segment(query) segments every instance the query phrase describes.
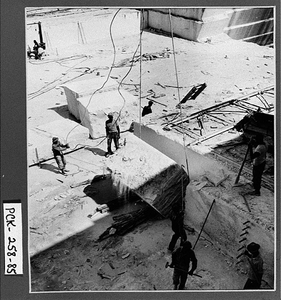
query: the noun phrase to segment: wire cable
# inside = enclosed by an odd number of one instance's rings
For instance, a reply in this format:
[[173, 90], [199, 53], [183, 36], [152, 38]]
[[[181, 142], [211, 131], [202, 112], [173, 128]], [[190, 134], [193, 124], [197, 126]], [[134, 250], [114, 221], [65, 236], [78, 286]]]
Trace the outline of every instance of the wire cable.
[[139, 134], [140, 134], [139, 138], [141, 139], [141, 131], [142, 119], [141, 121], [142, 113], [141, 105], [142, 95], [142, 38], [144, 23], [144, 11], [142, 8], [141, 15], [142, 19], [140, 20], [141, 24], [140, 23], [141, 28], [140, 33], [140, 43], [139, 41], [140, 47], [140, 67], [139, 65], [140, 71], [140, 84], [139, 101], [139, 121], [140, 127], [139, 125], [140, 130]]
[[[39, 96], [51, 90], [56, 87], [48, 87], [60, 80], [65, 76], [73, 69], [78, 65], [81, 64], [81, 60], [80, 62], [69, 68], [65, 73], [66, 74], [61, 75], [41, 88], [38, 90], [29, 94], [28, 97], [29, 98], [28, 101], [33, 99], [34, 98]], [[63, 82], [64, 83], [68, 82], [69, 81], [77, 78], [84, 75], [85, 74], [85, 70], [83, 73], [75, 77], [76, 78], [69, 79]], [[82, 61], [83, 62], [89, 59], [89, 57], [84, 55], [84, 57], [86, 57], [87, 58]]]
[[[169, 9], [169, 14], [170, 28], [172, 40], [173, 54], [174, 61], [175, 73], [177, 83], [178, 97], [180, 110], [180, 114], [181, 120], [183, 119], [182, 112], [182, 108], [180, 104], [180, 95], [179, 86], [178, 73], [176, 61], [175, 51], [174, 38], [172, 21], [171, 14], [171, 9]], [[185, 135], [183, 131], [182, 129], [183, 146], [185, 157], [186, 167], [186, 171], [188, 174], [188, 163], [186, 151], [185, 140]], [[183, 176], [182, 178], [182, 209], [183, 207], [184, 198], [183, 181]], [[183, 122], [181, 122], [181, 125], [183, 130]]]
[[[129, 69], [128, 71], [122, 79], [119, 84], [117, 89], [119, 93], [123, 100], [123, 104], [121, 108], [118, 113], [118, 117], [115, 120], [116, 123], [119, 119], [122, 111], [126, 103], [126, 100], [122, 93], [120, 89], [125, 79], [129, 74], [131, 71], [134, 64], [134, 60], [137, 52], [140, 46], [140, 44], [138, 44], [136, 49], [133, 54], [133, 56], [131, 60], [131, 64]], [[113, 21], [116, 16], [121, 9], [119, 9], [115, 14], [111, 22], [110, 27], [110, 33], [111, 41], [113, 46], [114, 52], [114, 58], [112, 63], [106, 80], [102, 86], [102, 87], [97, 90], [93, 93], [91, 97], [99, 90], [102, 89], [108, 80], [110, 76], [112, 70], [115, 66], [116, 50], [115, 44], [112, 35], [112, 27]], [[99, 139], [103, 138], [99, 143], [95, 145], [95, 147], [101, 144], [106, 138], [106, 137], [102, 136], [94, 139]], [[91, 103], [88, 103], [87, 107]], [[75, 127], [80, 126], [78, 125], [74, 127], [77, 128]], [[84, 145], [85, 147], [89, 145]], [[74, 129], [75, 128], [71, 129], [74, 130]], [[70, 133], [69, 131], [69, 133], [68, 136]]]
[[[85, 108], [89, 106], [91, 102], [93, 97], [99, 90], [103, 89], [103, 88], [108, 81], [114, 65], [116, 57], [116, 47], [114, 41], [112, 37], [112, 25], [115, 18], [121, 9], [120, 7], [115, 13], [110, 23], [110, 37], [113, 47], [113, 52], [114, 52], [113, 56], [113, 60], [109, 71], [106, 79], [102, 85], [102, 86], [97, 89], [92, 93], [90, 98]], [[68, 137], [72, 131], [80, 125], [80, 124], [78, 124], [72, 128], [68, 133], [65, 139], [67, 143]], [[85, 110], [85, 112], [82, 118], [81, 119], [81, 123], [84, 121], [86, 114], [86, 109]]]

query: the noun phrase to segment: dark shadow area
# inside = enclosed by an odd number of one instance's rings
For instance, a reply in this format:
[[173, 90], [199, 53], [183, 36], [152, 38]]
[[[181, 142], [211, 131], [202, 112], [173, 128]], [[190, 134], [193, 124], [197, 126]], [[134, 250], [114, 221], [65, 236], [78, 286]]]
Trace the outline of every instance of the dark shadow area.
[[96, 175], [93, 179], [90, 185], [86, 186], [83, 191], [87, 196], [91, 198], [99, 205], [106, 204], [109, 210], [110, 211], [115, 210], [125, 205], [130, 202], [136, 202], [142, 199], [130, 190], [126, 191], [124, 195], [119, 195], [118, 189], [114, 186], [111, 175], [107, 174], [108, 175]]
[[[93, 225], [78, 233], [75, 233], [71, 236], [36, 254], [31, 257], [32, 272], [37, 273], [38, 269], [35, 262], [43, 257], [52, 259], [57, 258], [49, 254], [53, 253], [60, 249], [71, 249], [70, 245], [75, 245], [84, 248], [88, 247], [90, 242], [97, 244], [99, 240], [89, 241], [86, 237], [92, 236], [94, 226], [96, 232], [104, 230], [112, 223], [112, 219], [115, 216], [133, 213], [144, 207], [148, 207], [147, 203], [143, 202], [141, 198], [131, 191], [126, 192], [123, 196], [118, 196], [117, 191], [113, 184], [110, 173], [109, 175], [96, 175], [92, 180], [90, 184], [83, 189], [84, 193], [93, 199], [96, 203], [100, 205], [104, 204], [108, 207], [109, 211], [114, 211], [114, 215], [104, 215], [103, 212], [98, 212], [104, 217], [95, 220]], [[52, 165], [45, 164], [49, 167]], [[52, 166], [53, 170], [56, 167]]]
[[[98, 268], [103, 264], [102, 260], [105, 251], [109, 249], [113, 249], [123, 242], [123, 234], [116, 233], [112, 237], [101, 240], [94, 239], [93, 232], [104, 230], [108, 227], [114, 217], [110, 215], [106, 215], [96, 221], [93, 225], [82, 231], [75, 234], [36, 254], [30, 258], [31, 280], [31, 288], [32, 292], [56, 291], [71, 291], [74, 283], [80, 284], [79, 279], [80, 276], [86, 277], [80, 270], [88, 270], [89, 274], [96, 275], [94, 280], [99, 286], [100, 273]], [[135, 206], [130, 206], [130, 213], [138, 213], [142, 204]], [[138, 224], [133, 224], [126, 232], [133, 230], [145, 220], [141, 220]], [[154, 221], [153, 214], [150, 216], [146, 215], [146, 220], [150, 219]], [[124, 210], [119, 210], [120, 217], [123, 217]], [[58, 278], [66, 278], [65, 282], [58, 280]], [[64, 276], [67, 271], [69, 278]], [[145, 208], [145, 203], [143, 203]]]
[[48, 110], [52, 110], [54, 111], [64, 118], [69, 119], [76, 122], [80, 124], [80, 122], [69, 112], [68, 105], [63, 105], [61, 106], [53, 107], [48, 109]]
[[61, 174], [61, 173], [58, 167], [54, 166], [55, 165], [44, 163], [39, 164], [41, 165], [41, 169], [47, 170], [53, 172], [57, 174]]
[[103, 149], [97, 148], [85, 147], [85, 150], [91, 151], [94, 155], [105, 156], [106, 152], [107, 151], [101, 150]]
[[118, 191], [114, 185], [113, 184], [112, 179], [110, 174], [106, 174], [108, 175], [96, 175], [93, 179], [90, 185], [86, 186], [83, 191], [86, 195], [90, 197], [98, 204], [106, 204], [106, 203], [115, 199], [118, 198]]

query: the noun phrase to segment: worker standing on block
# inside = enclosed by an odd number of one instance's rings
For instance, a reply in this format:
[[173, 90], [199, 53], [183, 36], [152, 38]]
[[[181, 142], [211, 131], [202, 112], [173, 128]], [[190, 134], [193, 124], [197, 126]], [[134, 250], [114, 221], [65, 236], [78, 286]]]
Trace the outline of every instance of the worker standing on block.
[[184, 212], [181, 208], [179, 204], [174, 204], [172, 207], [172, 212], [170, 217], [172, 222], [172, 229], [174, 232], [174, 233], [170, 242], [168, 248], [169, 251], [173, 251], [178, 239], [181, 238], [181, 244], [187, 240], [187, 236], [185, 231], [184, 228]]
[[68, 144], [63, 144], [59, 141], [58, 137], [53, 137], [52, 140], [52, 149], [54, 157], [57, 163], [58, 167], [63, 175], [65, 175], [65, 172], [69, 171], [65, 169], [66, 164], [66, 160], [65, 160], [63, 151], [70, 147], [69, 146]]
[[247, 247], [245, 253], [244, 253], [247, 259], [248, 263], [248, 278], [245, 284], [244, 289], [258, 289], [260, 288], [263, 274], [263, 260], [261, 256], [260, 255], [259, 248], [260, 250], [260, 245], [256, 243], [252, 242]]
[[[174, 268], [173, 277], [174, 290], [184, 290], [188, 275], [193, 275], [193, 273], [197, 267], [197, 259], [193, 250], [192, 251], [192, 246], [190, 242], [186, 241], [172, 253], [172, 262], [170, 266]], [[192, 263], [192, 267], [190, 271], [189, 270], [190, 264], [190, 260]]]
[[148, 105], [143, 108], [142, 113], [142, 117], [143, 117], [148, 114], [152, 113], [152, 109], [153, 101], [150, 100], [148, 103]]
[[[263, 135], [261, 134], [257, 134], [255, 138], [251, 138], [250, 142], [249, 143], [251, 160], [253, 161], [253, 183], [254, 191], [250, 193], [251, 195], [260, 196], [260, 192], [262, 176], [263, 172], [265, 168], [267, 147], [264, 141], [263, 140]], [[254, 151], [253, 149], [254, 146]]]
[[113, 139], [115, 146], [116, 150], [119, 149], [119, 145], [120, 131], [119, 124], [118, 126], [117, 120], [114, 120], [113, 115], [113, 113], [109, 113], [108, 115], [108, 119], [105, 124], [106, 133], [107, 139], [107, 151], [106, 155], [108, 158], [108, 156], [113, 154], [111, 147], [112, 141]]

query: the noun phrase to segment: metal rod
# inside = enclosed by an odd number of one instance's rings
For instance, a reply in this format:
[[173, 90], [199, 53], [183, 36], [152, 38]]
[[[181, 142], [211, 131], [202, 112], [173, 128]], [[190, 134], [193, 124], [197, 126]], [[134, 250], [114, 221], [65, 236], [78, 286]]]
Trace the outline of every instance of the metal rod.
[[146, 97], [147, 99], [154, 102], [164, 106], [167, 107], [167, 105], [152, 99], [148, 97]]
[[193, 247], [193, 251], [194, 250], [197, 243], [200, 237], [206, 222], [213, 206], [215, 202], [215, 199], [214, 199], [209, 210], [204, 222], [200, 232], [195, 243]]
[[[49, 158], [40, 160], [40, 162], [34, 163], [28, 166], [31, 167], [32, 167], [43, 163], [50, 160], [54, 159], [54, 157]], [[66, 155], [82, 149], [86, 147], [84, 146], [82, 146], [78, 148], [70, 151], [69, 152], [65, 152], [64, 155]]]
[[38, 27], [39, 35], [40, 43], [43, 44], [43, 37], [42, 33], [41, 22], [38, 22]]
[[239, 182], [240, 176], [242, 171], [247, 158], [249, 151], [250, 153], [250, 147], [252, 146], [248, 145], [247, 150], [246, 152], [242, 163], [236, 178], [235, 180], [235, 184], [237, 184]]
[[250, 226], [246, 226], [246, 227], [242, 229], [242, 231], [246, 230], [250, 228]]
[[249, 206], [248, 202], [244, 194], [241, 194], [241, 196], [242, 196], [245, 203], [249, 212], [251, 212], [251, 210]]
[[238, 251], [242, 250], [244, 247], [245, 249], [245, 245], [244, 245], [238, 249]]
[[237, 256], [236, 259], [240, 258], [243, 254], [244, 256], [244, 252], [243, 252]]
[[[239, 105], [239, 101], [245, 101], [249, 100], [249, 98], [260, 94], [262, 91], [263, 93], [266, 92], [268, 90], [274, 89], [274, 86], [270, 86], [270, 87], [265, 88], [252, 93], [245, 96], [242, 96], [236, 99], [231, 99], [224, 102], [215, 105], [194, 113], [187, 117], [181, 120], [170, 122], [171, 127], [172, 126], [177, 125], [190, 119], [190, 117], [197, 115], [204, 114], [207, 112], [209, 112], [217, 109], [220, 108], [231, 105], [237, 105], [245, 109], [242, 105]], [[250, 108], [246, 108], [248, 111], [249, 109]]]
[[[168, 267], [173, 268], [169, 262], [166, 262], [165, 267], [166, 269]], [[193, 273], [193, 274], [189, 276], [195, 276], [201, 278], [202, 278], [202, 276], [198, 274]], [[177, 267], [176, 269], [177, 269], [186, 273], [187, 273], [189, 272], [185, 270]]]
[[238, 242], [240, 243], [244, 241], [248, 239], [244, 238], [243, 239]]
[[41, 169], [41, 163], [39, 157], [37, 148], [35, 148], [36, 157], [37, 161], [37, 163]]
[[191, 146], [189, 145], [200, 143], [212, 138], [220, 134], [222, 134], [234, 128], [234, 126], [232, 125], [230, 126], [229, 126], [220, 131], [218, 131], [207, 136], [203, 136], [203, 137], [196, 140], [188, 144], [187, 146]]
[[243, 232], [245, 233], [240, 234], [240, 236], [242, 236], [248, 234], [248, 231]]

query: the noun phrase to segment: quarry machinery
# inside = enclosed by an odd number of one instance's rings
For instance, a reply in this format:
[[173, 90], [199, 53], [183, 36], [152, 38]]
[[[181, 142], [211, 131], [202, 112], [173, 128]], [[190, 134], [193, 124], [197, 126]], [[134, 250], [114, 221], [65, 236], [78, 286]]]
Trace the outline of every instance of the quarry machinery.
[[45, 50], [46, 49], [46, 45], [44, 41], [43, 42], [42, 26], [40, 21], [38, 22], [37, 22], [26, 24], [29, 25], [38, 25], [38, 29], [39, 41], [39, 47], [40, 47]]
[[31, 50], [29, 46], [28, 47], [27, 54], [30, 59], [33, 56], [35, 56], [36, 59], [38, 57], [38, 53], [42, 53], [42, 51], [46, 49], [46, 45], [43, 39], [42, 28], [40, 20], [39, 22], [35, 22], [27, 24], [28, 25], [38, 25], [38, 32], [39, 38], [39, 42], [38, 44], [36, 40], [34, 40], [34, 44], [33, 51]]

